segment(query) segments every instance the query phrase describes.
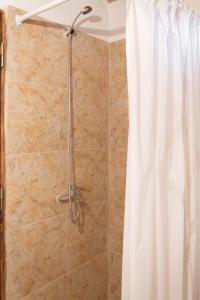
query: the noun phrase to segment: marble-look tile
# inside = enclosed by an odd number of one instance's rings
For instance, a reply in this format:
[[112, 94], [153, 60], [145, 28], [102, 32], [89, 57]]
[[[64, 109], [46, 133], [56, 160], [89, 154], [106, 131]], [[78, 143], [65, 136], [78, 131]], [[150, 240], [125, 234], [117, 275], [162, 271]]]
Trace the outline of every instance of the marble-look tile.
[[109, 195], [110, 209], [109, 213], [110, 217], [110, 244], [111, 250], [120, 253], [122, 252], [123, 232], [124, 215], [125, 193], [125, 187], [126, 165], [126, 155], [127, 151], [126, 148], [119, 148], [111, 147], [109, 155], [109, 181], [110, 185], [109, 190]]
[[[120, 95], [116, 93], [116, 97], [112, 97], [111, 93], [109, 96], [109, 108], [110, 114], [114, 114], [119, 116], [120, 115], [128, 115], [128, 97], [127, 93], [125, 93], [119, 96]], [[127, 88], [126, 89], [127, 91]]]
[[114, 91], [114, 87], [112, 92], [111, 94], [111, 89], [108, 91], [110, 91], [109, 98], [109, 102], [110, 108], [109, 108], [111, 113], [115, 113], [117, 115], [124, 114], [128, 114], [128, 96], [127, 85], [125, 85], [125, 86], [122, 90], [122, 91], [117, 94], [118, 93]]
[[77, 299], [86, 300], [103, 300], [107, 299], [108, 283], [108, 270], [107, 266], [108, 264], [107, 259], [107, 255], [101, 255], [87, 264], [67, 274], [67, 290], [66, 295], [68, 300], [79, 300]]
[[110, 256], [109, 275], [110, 273], [109, 284], [109, 300], [121, 300], [121, 286], [122, 268], [122, 259], [121, 255], [115, 254], [116, 253], [111, 253]]
[[128, 114], [125, 113], [115, 114], [115, 112], [111, 113], [110, 111], [109, 122], [109, 137], [110, 145], [113, 146], [117, 146], [121, 147], [122, 146], [127, 147], [128, 137]]
[[7, 229], [6, 237], [7, 259], [7, 300], [17, 300], [21, 299], [39, 288], [63, 275], [65, 272], [66, 258], [66, 229], [65, 231], [66, 223], [66, 215], [61, 215], [41, 222], [19, 227], [9, 231]]
[[41, 288], [30, 295], [22, 299], [23, 300], [70, 300], [66, 298], [66, 276], [62, 276], [64, 277], [59, 278], [56, 280]]
[[38, 221], [48, 217], [63, 213], [64, 205], [57, 201], [56, 197], [66, 191], [67, 183], [67, 171], [66, 152], [62, 151], [58, 152], [41, 153], [18, 155], [7, 155], [6, 160], [6, 222], [7, 228], [18, 226]]
[[102, 202], [107, 200], [108, 178], [108, 167], [107, 162], [108, 160], [107, 149], [75, 149], [74, 154], [74, 164], [75, 174], [74, 172], [75, 181], [80, 188], [82, 189], [85, 200], [88, 205], [98, 202]]
[[127, 110], [127, 89], [128, 91], [127, 84], [127, 79], [126, 62], [125, 41], [126, 40], [120, 40], [109, 45], [109, 96], [111, 100], [111, 103], [122, 110]]
[[57, 29], [50, 26], [41, 25], [25, 24], [21, 27], [17, 27], [15, 23], [15, 17], [19, 10], [8, 7], [6, 15], [7, 25], [7, 67], [6, 78], [10, 80], [19, 80], [29, 82], [35, 82], [35, 83], [60, 86], [67, 86], [67, 39], [64, 35], [64, 29]]
[[[126, 165], [126, 158], [128, 134], [128, 92], [127, 83], [126, 64], [125, 41], [121, 40], [113, 43], [109, 45], [109, 225], [109, 243], [111, 252], [122, 253], [123, 241], [124, 206], [125, 202], [125, 187]], [[110, 268], [110, 289], [109, 300], [116, 300], [120, 299], [120, 288], [121, 284], [119, 278], [121, 274], [120, 257], [119, 255], [113, 254], [110, 260], [111, 263]]]
[[67, 246], [66, 254], [67, 252], [66, 261], [66, 270], [67, 272], [72, 270], [79, 266], [84, 264], [91, 260], [98, 255], [105, 253], [107, 249], [107, 234], [106, 230], [100, 227], [96, 229], [93, 233], [88, 233], [86, 238], [83, 239], [80, 234], [80, 238], [69, 241], [70, 246], [68, 248]]
[[109, 47], [109, 108], [109, 137], [110, 145], [125, 146], [126, 148], [128, 136], [128, 101], [127, 82], [126, 67], [125, 46], [125, 42], [126, 41], [122, 40], [117, 42], [112, 43]]
[[8, 82], [6, 86], [5, 118], [6, 142], [6, 153], [24, 153], [40, 151], [52, 151], [66, 149], [67, 145], [67, 90], [62, 88], [52, 87], [45, 87], [41, 85], [27, 84], [16, 82]]
[[75, 89], [73, 95], [73, 106], [74, 108], [73, 113], [73, 123], [74, 131], [73, 129], [74, 143], [74, 147], [87, 147], [85, 148], [107, 146], [108, 142], [108, 101], [107, 97], [95, 93], [95, 91], [84, 89], [81, 90]]
[[[94, 248], [96, 247], [100, 250], [106, 246], [107, 234], [107, 225], [108, 227], [107, 221], [108, 217], [107, 210], [107, 204], [104, 200], [102, 203], [99, 199], [99, 202], [91, 205], [87, 204], [86, 201], [83, 202], [80, 213], [80, 220], [78, 224], [74, 225], [71, 221], [69, 214], [69, 208], [67, 205], [67, 220], [66, 233], [67, 245], [69, 248], [72, 247], [79, 248], [79, 243], [82, 244], [82, 241], [87, 241], [85, 240], [91, 241], [95, 237], [99, 236], [99, 244], [95, 246], [93, 244]], [[82, 248], [83, 254], [80, 253], [80, 256], [84, 256], [85, 250]], [[84, 259], [85, 260], [89, 259], [86, 256]], [[90, 248], [91, 252], [96, 251], [91, 249]]]
[[[21, 15], [26, 13], [27, 11], [11, 6], [7, 6], [5, 9], [6, 27], [6, 37], [8, 45], [11, 50], [19, 49], [20, 45], [23, 46], [27, 45], [27, 42], [31, 42], [32, 38], [42, 37], [46, 33], [48, 38], [48, 35], [52, 35], [52, 37], [59, 39], [61, 35], [64, 37], [63, 34], [65, 31], [64, 25], [58, 24], [59, 23], [50, 22], [49, 20], [39, 16], [35, 16], [23, 23], [23, 26], [17, 26], [15, 18], [17, 14]], [[48, 44], [48, 40], [46, 40], [47, 46]], [[45, 49], [42, 50], [45, 51]], [[52, 45], [55, 46], [57, 45]]]
[[104, 97], [107, 95], [108, 91], [108, 44], [96, 38], [86, 35], [82, 33], [78, 32], [74, 38], [72, 47], [73, 51], [73, 58], [72, 56], [73, 68], [74, 90], [85, 89], [89, 91], [94, 91]]

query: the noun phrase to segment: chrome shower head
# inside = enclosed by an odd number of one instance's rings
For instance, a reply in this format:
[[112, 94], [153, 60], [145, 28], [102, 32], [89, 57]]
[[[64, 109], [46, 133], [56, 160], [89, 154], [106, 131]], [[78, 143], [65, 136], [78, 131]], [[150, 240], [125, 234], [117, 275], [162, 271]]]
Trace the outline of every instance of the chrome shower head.
[[85, 15], [91, 12], [92, 11], [92, 7], [90, 6], [86, 6], [82, 9], [81, 13], [84, 15]]
[[72, 24], [66, 34], [68, 36], [73, 34], [74, 32], [74, 27], [76, 22], [79, 17], [79, 16], [88, 14], [89, 13], [92, 11], [92, 7], [90, 6], [85, 6], [78, 14], [74, 20]]

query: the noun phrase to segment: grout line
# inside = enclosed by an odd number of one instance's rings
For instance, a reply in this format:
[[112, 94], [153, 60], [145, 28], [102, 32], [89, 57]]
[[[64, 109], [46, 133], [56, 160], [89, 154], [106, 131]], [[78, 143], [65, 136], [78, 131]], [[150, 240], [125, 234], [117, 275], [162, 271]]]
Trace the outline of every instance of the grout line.
[[[6, 88], [8, 84], [11, 83], [17, 83], [26, 85], [30, 85], [40, 87], [49, 87], [59, 89], [63, 89], [67, 91], [68, 90], [67, 83], [66, 81], [66, 85], [61, 85], [55, 84], [57, 85], [43, 83], [43, 84], [35, 82], [21, 80], [7, 79], [6, 82], [6, 86], [5, 84]], [[100, 93], [94, 92], [94, 89], [91, 89], [90, 91], [90, 95], [102, 97], [101, 98], [104, 96], [106, 99], [106, 93]], [[83, 91], [88, 92], [88, 89], [84, 88], [82, 88], [76, 87], [77, 91]], [[68, 97], [67, 95], [67, 99], [68, 101]]]
[[25, 300], [36, 293], [37, 292], [47, 287], [53, 283], [57, 281], [58, 281], [66, 276], [66, 273], [63, 273], [62, 275], [53, 280], [49, 282], [43, 286], [33, 291], [26, 296], [21, 299], [24, 300]]
[[17, 229], [19, 229], [23, 227], [26, 227], [40, 224], [41, 223], [45, 223], [43, 222], [50, 221], [52, 219], [57, 218], [63, 216], [63, 217], [67, 214], [65, 213], [60, 213], [62, 214], [57, 214], [57, 215], [45, 218], [42, 219], [37, 221], [28, 223], [26, 224], [22, 224], [17, 226], [9, 227], [10, 226], [6, 227], [8, 226], [5, 227], [8, 232], [11, 232]]
[[7, 79], [6, 82], [6, 88], [9, 83], [14, 83], [18, 84], [31, 85], [41, 87], [43, 88], [48, 87], [59, 89], [65, 89], [67, 91], [68, 87], [67, 89], [67, 82], [65, 86], [64, 84], [62, 85], [57, 84], [53, 85], [53, 84], [40, 83], [28, 81], [18, 80], [5, 78]]
[[100, 257], [105, 256], [103, 255], [107, 255], [107, 253], [105, 252], [103, 252], [99, 254], [94, 257], [86, 262], [82, 264], [77, 267], [76, 267], [73, 269], [67, 272], [66, 271], [66, 275], [70, 274], [88, 265], [96, 260]]
[[[12, 153], [6, 152], [5, 151], [4, 156], [8, 157], [9, 156], [15, 156], [32, 155], [45, 154], [56, 153], [67, 152], [67, 149], [62, 149], [58, 150], [42, 151], [30, 152], [16, 153]], [[103, 150], [107, 150], [107, 145], [103, 146], [95, 147], [74, 147], [74, 152], [79, 151], [88, 151]]]
[[7, 157], [12, 156], [20, 156], [33, 155], [46, 154], [55, 153], [53, 154], [58, 153], [64, 152], [64, 154], [67, 150], [68, 149], [64, 149], [62, 150], [57, 150], [45, 151], [31, 152], [17, 153], [13, 153], [5, 152], [5, 156]]

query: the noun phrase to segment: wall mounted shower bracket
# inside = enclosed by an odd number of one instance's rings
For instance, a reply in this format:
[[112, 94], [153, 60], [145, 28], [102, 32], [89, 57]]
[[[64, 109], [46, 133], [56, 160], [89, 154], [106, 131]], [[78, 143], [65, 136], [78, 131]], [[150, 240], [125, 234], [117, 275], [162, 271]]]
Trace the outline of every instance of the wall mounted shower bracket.
[[66, 29], [65, 33], [63, 34], [67, 37], [70, 37], [68, 36], [73, 35], [74, 31], [74, 30], [75, 29], [70, 26], [69, 25]]
[[[79, 203], [83, 201], [83, 197], [82, 194], [77, 186], [73, 184], [72, 186], [71, 184], [70, 190], [70, 194], [72, 202], [76, 202]], [[60, 194], [57, 198], [59, 202], [64, 203], [68, 203], [69, 201], [69, 194], [67, 193], [65, 194], [61, 195]]]
[[17, 26], [22, 26], [23, 23], [21, 19], [22, 18], [21, 15], [17, 14], [15, 19], [16, 21]]

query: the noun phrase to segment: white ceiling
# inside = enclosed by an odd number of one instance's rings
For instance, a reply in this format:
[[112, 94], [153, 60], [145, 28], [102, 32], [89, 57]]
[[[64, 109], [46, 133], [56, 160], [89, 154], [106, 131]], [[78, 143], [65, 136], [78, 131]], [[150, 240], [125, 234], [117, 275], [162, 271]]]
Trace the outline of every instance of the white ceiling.
[[[90, 5], [94, 8], [91, 14], [87, 16], [80, 17], [79, 22], [77, 25], [80, 26], [81, 30], [85, 31], [90, 34], [107, 41], [112, 41], [120, 39], [124, 37], [125, 23], [125, 14], [126, 0], [118, 0], [114, 2], [111, 0], [68, 0], [70, 1], [46, 12], [41, 15], [51, 21], [56, 22], [63, 24], [70, 24], [79, 11], [86, 5]], [[6, 6], [10, 5], [28, 11], [38, 7], [51, 1], [52, 0], [0, 0], [0, 8], [6, 9]]]

